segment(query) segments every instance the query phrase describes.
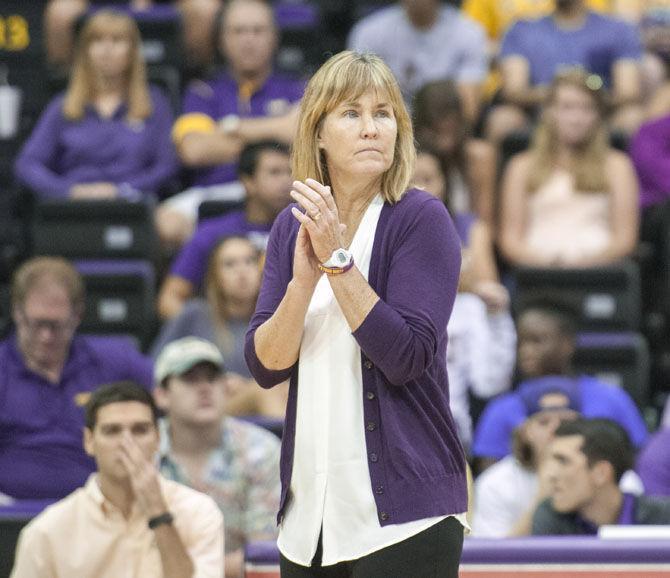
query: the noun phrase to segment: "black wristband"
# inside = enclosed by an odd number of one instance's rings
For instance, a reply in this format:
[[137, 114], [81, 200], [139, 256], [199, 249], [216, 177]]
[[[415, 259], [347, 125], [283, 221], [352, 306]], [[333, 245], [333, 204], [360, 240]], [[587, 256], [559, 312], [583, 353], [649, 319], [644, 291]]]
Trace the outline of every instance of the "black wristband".
[[166, 524], [172, 524], [174, 520], [173, 514], [169, 512], [165, 512], [148, 520], [148, 527], [152, 530], [161, 525]]

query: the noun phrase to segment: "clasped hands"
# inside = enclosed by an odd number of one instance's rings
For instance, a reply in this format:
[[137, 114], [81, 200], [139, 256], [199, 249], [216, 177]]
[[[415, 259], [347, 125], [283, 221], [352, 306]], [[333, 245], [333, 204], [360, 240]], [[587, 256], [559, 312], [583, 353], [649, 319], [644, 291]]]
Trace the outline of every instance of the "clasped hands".
[[294, 181], [291, 197], [304, 209], [304, 213], [294, 206], [291, 210], [293, 215], [301, 224], [297, 238], [294, 259], [294, 279], [314, 287], [321, 275], [318, 264], [328, 261], [335, 250], [343, 246], [343, 240], [342, 235], [346, 226], [340, 223], [338, 212], [330, 187], [324, 185], [313, 179], [307, 179], [303, 181]]

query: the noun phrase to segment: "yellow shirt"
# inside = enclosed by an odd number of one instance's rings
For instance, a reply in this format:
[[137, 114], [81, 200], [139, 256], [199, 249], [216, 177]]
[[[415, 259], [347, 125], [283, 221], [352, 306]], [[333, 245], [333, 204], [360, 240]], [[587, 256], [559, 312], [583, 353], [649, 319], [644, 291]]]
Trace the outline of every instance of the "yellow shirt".
[[[542, 17], [550, 13], [554, 8], [555, 0], [463, 0], [463, 10], [468, 16], [481, 24], [490, 39], [500, 39], [507, 28], [517, 20]], [[591, 9], [606, 12], [610, 11], [612, 0], [587, 0], [586, 4]]]
[[[128, 519], [114, 506], [103, 497], [94, 473], [84, 486], [45, 510], [22, 530], [17, 547], [15, 564], [10, 578], [163, 578], [160, 556], [152, 531], [148, 527], [146, 518], [135, 508]], [[219, 578], [223, 576], [224, 552], [223, 517], [215, 502], [207, 496], [175, 482], [160, 479], [161, 488], [169, 510], [174, 514], [174, 524], [195, 567], [194, 578]]]

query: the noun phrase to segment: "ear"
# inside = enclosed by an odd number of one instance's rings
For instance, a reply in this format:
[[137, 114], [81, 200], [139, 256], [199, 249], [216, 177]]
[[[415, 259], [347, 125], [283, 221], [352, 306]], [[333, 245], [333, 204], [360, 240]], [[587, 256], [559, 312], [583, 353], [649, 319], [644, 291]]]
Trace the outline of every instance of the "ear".
[[598, 487], [602, 487], [615, 482], [615, 474], [614, 469], [611, 463], [604, 460], [600, 460], [592, 466], [591, 473], [593, 480]]
[[169, 404], [170, 399], [169, 394], [166, 389], [166, 388], [161, 385], [157, 385], [153, 390], [153, 396], [157, 406], [164, 412], [168, 414], [170, 403]]
[[239, 175], [238, 179], [242, 184], [244, 188], [247, 195], [249, 196], [255, 194], [255, 190], [253, 177], [246, 175]]
[[86, 452], [89, 456], [94, 457], [94, 447], [93, 432], [87, 427], [83, 427], [83, 438], [84, 448]]

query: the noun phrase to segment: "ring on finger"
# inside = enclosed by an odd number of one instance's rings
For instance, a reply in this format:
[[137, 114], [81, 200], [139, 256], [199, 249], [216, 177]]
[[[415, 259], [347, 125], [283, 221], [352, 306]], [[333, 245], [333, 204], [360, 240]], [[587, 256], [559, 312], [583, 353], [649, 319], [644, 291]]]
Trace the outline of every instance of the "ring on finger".
[[312, 215], [311, 216], [311, 217], [314, 222], [317, 222], [321, 217], [321, 213], [322, 212], [318, 211]]

